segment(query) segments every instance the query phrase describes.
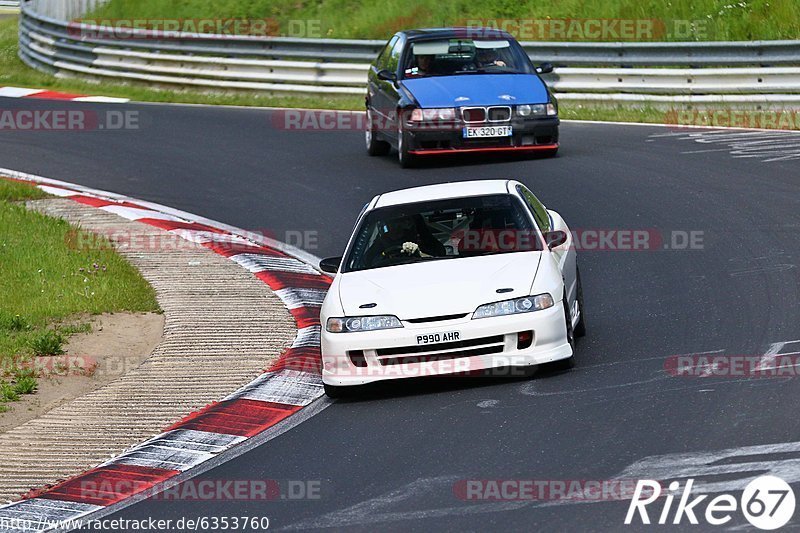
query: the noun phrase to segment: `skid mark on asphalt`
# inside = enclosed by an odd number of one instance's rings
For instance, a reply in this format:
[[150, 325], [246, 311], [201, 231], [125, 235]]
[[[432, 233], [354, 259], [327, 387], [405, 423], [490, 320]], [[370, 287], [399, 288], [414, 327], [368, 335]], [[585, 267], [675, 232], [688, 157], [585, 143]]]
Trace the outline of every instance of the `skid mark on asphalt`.
[[750, 258], [735, 258], [729, 259], [729, 262], [741, 265], [728, 273], [732, 277], [736, 277], [754, 274], [785, 272], [796, 268], [796, 264], [784, 262], [787, 260], [793, 260], [782, 250], [769, 255]]
[[705, 452], [679, 453], [646, 457], [632, 464], [616, 475], [614, 479], [649, 479], [669, 482], [675, 480], [680, 481], [682, 485], [690, 478], [695, 480], [692, 492], [701, 494], [742, 491], [750, 481], [762, 475], [770, 475], [778, 477], [791, 484], [800, 482], [800, 442], [781, 443], [741, 447]]
[[736, 277], [757, 274], [765, 274], [777, 273], [791, 270], [796, 268], [796, 265], [790, 264], [777, 264], [775, 265], [767, 265], [736, 270], [729, 273], [730, 277]]
[[527, 396], [536, 396], [541, 397], [567, 395], [577, 394], [589, 392], [606, 391], [612, 389], [617, 389], [649, 384], [658, 381], [662, 381], [669, 376], [664, 375], [660, 375], [653, 378], [630, 382], [619, 384], [613, 384], [602, 386], [576, 389], [562, 390], [547, 392], [537, 391], [537, 382], [531, 382], [524, 384], [518, 389], [520, 393]]
[[698, 153], [714, 151], [728, 151], [733, 158], [754, 158], [766, 162], [788, 161], [800, 159], [800, 132], [776, 131], [742, 131], [720, 130], [691, 130], [651, 134], [647, 141], [653, 141], [659, 138], [671, 138], [688, 141], [704, 145], [711, 145], [712, 148], [682, 151], [682, 154]]
[[[299, 530], [325, 528], [342, 528], [383, 523], [512, 511], [527, 508], [531, 509], [555, 506], [629, 501], [634, 493], [622, 489], [612, 497], [598, 496], [595, 489], [587, 484], [583, 492], [570, 493], [567, 499], [548, 500], [536, 499], [493, 501], [479, 499], [467, 500], [459, 497], [457, 488], [465, 483], [469, 476], [443, 475], [413, 481], [400, 487], [351, 506], [281, 528], [285, 530]], [[689, 478], [694, 480], [692, 494], [732, 493], [743, 490], [749, 482], [762, 475], [774, 475], [791, 484], [800, 482], [800, 441], [738, 447], [716, 450], [647, 456], [630, 464], [607, 481], [630, 485], [633, 481], [646, 479], [658, 481], [665, 485], [676, 480], [684, 487]], [[425, 508], [425, 503], [447, 494], [462, 504], [435, 508]], [[619, 515], [621, 524], [625, 515]]]
[[[752, 376], [744, 376], [734, 379], [730, 375], [721, 379], [717, 374], [718, 366], [711, 360], [703, 373], [689, 378], [690, 382], [680, 386], [654, 388], [653, 384], [671, 380], [674, 384], [675, 376], [670, 375], [664, 367], [651, 372], [656, 376], [644, 377], [638, 380], [592, 386], [565, 388], [562, 383], [554, 384], [547, 383], [547, 378], [528, 381], [521, 384], [517, 391], [524, 396], [545, 398], [550, 397], [559, 397], [585, 404], [625, 401], [633, 398], [644, 397], [685, 390], [695, 390], [699, 392], [715, 392], [707, 387], [746, 383], [750, 386], [768, 386], [793, 379], [793, 376], [774, 376], [768, 379]], [[787, 365], [781, 363], [783, 356], [800, 356], [800, 351], [783, 351], [794, 348], [800, 348], [800, 339], [775, 342], [769, 344], [762, 354], [758, 367], [764, 370], [800, 365]], [[647, 358], [631, 361], [616, 361], [578, 367], [575, 371], [581, 372], [602, 367], [609, 367], [623, 363], [627, 366], [649, 362], [656, 360], [667, 361], [668, 356]], [[694, 356], [712, 356], [725, 353], [724, 348], [669, 357]], [[520, 408], [519, 404], [500, 405], [496, 403], [490, 407], [497, 408]], [[608, 395], [609, 390], [620, 391], [620, 394]], [[587, 372], [583, 375], [595, 376], [596, 373]], [[592, 398], [592, 393], [605, 393]], [[595, 379], [607, 379], [601, 376]]]
[[[297, 530], [327, 528], [342, 528], [355, 526], [389, 522], [430, 519], [443, 517], [508, 511], [528, 506], [531, 502], [523, 501], [510, 501], [483, 503], [471, 505], [461, 505], [430, 509], [420, 509], [427, 498], [443, 493], [453, 495], [453, 500], [457, 501], [453, 493], [455, 484], [464, 478], [463, 476], [445, 475], [428, 478], [422, 478], [391, 491], [349, 507], [326, 514], [320, 517], [296, 523], [280, 529], [289, 530]], [[391, 510], [399, 505], [410, 510]], [[409, 505], [411, 500], [417, 500], [417, 505]]]

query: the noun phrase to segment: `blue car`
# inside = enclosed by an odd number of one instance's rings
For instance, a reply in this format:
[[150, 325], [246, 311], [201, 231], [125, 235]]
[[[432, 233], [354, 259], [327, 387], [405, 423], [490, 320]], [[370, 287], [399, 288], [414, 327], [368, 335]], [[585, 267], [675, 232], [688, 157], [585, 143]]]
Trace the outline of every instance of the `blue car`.
[[517, 41], [508, 33], [500, 30], [469, 28], [440, 28], [400, 31], [392, 37], [372, 64], [368, 75], [366, 144], [369, 155], [384, 155], [396, 147], [401, 167], [411, 167], [421, 159], [443, 154], [495, 151], [557, 153], [559, 120], [557, 101], [538, 74], [552, 72], [552, 65], [545, 63], [536, 68]]

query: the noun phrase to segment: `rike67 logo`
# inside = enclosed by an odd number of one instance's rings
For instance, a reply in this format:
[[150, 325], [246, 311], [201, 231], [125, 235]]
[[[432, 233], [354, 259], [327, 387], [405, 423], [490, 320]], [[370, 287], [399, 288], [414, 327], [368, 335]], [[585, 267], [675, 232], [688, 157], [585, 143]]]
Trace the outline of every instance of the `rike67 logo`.
[[[672, 481], [664, 493], [659, 482], [651, 480], [638, 480], [624, 523], [628, 525], [639, 521], [643, 524], [656, 523], [662, 525], [668, 524], [677, 525], [683, 523], [698, 524], [702, 522], [716, 526], [725, 524], [731, 521], [736, 513], [741, 512], [751, 525], [762, 530], [775, 530], [787, 524], [794, 514], [795, 506], [795, 495], [789, 484], [776, 476], [761, 476], [750, 482], [745, 488], [739, 500], [730, 494], [721, 494], [710, 499], [708, 494], [691, 495], [694, 479], [689, 479], [682, 489], [678, 481]], [[651, 511], [656, 512], [651, 518]]]

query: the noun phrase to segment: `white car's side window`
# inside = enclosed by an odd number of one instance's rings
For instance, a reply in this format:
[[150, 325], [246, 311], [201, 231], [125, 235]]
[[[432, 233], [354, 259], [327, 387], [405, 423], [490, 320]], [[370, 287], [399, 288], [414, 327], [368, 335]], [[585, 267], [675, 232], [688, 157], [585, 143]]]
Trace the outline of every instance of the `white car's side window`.
[[518, 184], [517, 189], [525, 200], [532, 213], [537, 225], [542, 232], [546, 232], [550, 230], [550, 219], [546, 209], [536, 196], [526, 188]]

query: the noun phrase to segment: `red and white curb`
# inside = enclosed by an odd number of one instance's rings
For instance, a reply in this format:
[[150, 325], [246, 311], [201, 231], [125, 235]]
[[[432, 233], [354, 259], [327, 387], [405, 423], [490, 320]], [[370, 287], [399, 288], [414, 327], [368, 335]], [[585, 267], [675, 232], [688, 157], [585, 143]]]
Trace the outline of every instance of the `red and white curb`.
[[288, 245], [223, 224], [160, 205], [67, 183], [0, 168], [0, 174], [15, 180], [34, 184], [45, 192], [97, 208], [136, 221], [164, 229], [225, 256], [241, 265], [267, 284], [281, 299], [297, 322], [298, 332], [293, 343], [272, 366], [256, 379], [220, 401], [186, 417], [160, 434], [98, 466], [71, 479], [32, 494], [29, 498], [0, 507], [0, 525], [11, 526], [1, 531], [45, 531], [63, 527], [63, 522], [80, 518], [131, 498], [214, 458], [223, 452], [261, 433], [296, 413], [322, 396], [319, 309], [331, 280], [312, 267], [317, 258]]
[[130, 101], [129, 99], [103, 96], [91, 96], [38, 89], [24, 88], [9, 86], [4, 87], [0, 87], [0, 97], [17, 98], [25, 98], [84, 102], [107, 103], [125, 103]]

